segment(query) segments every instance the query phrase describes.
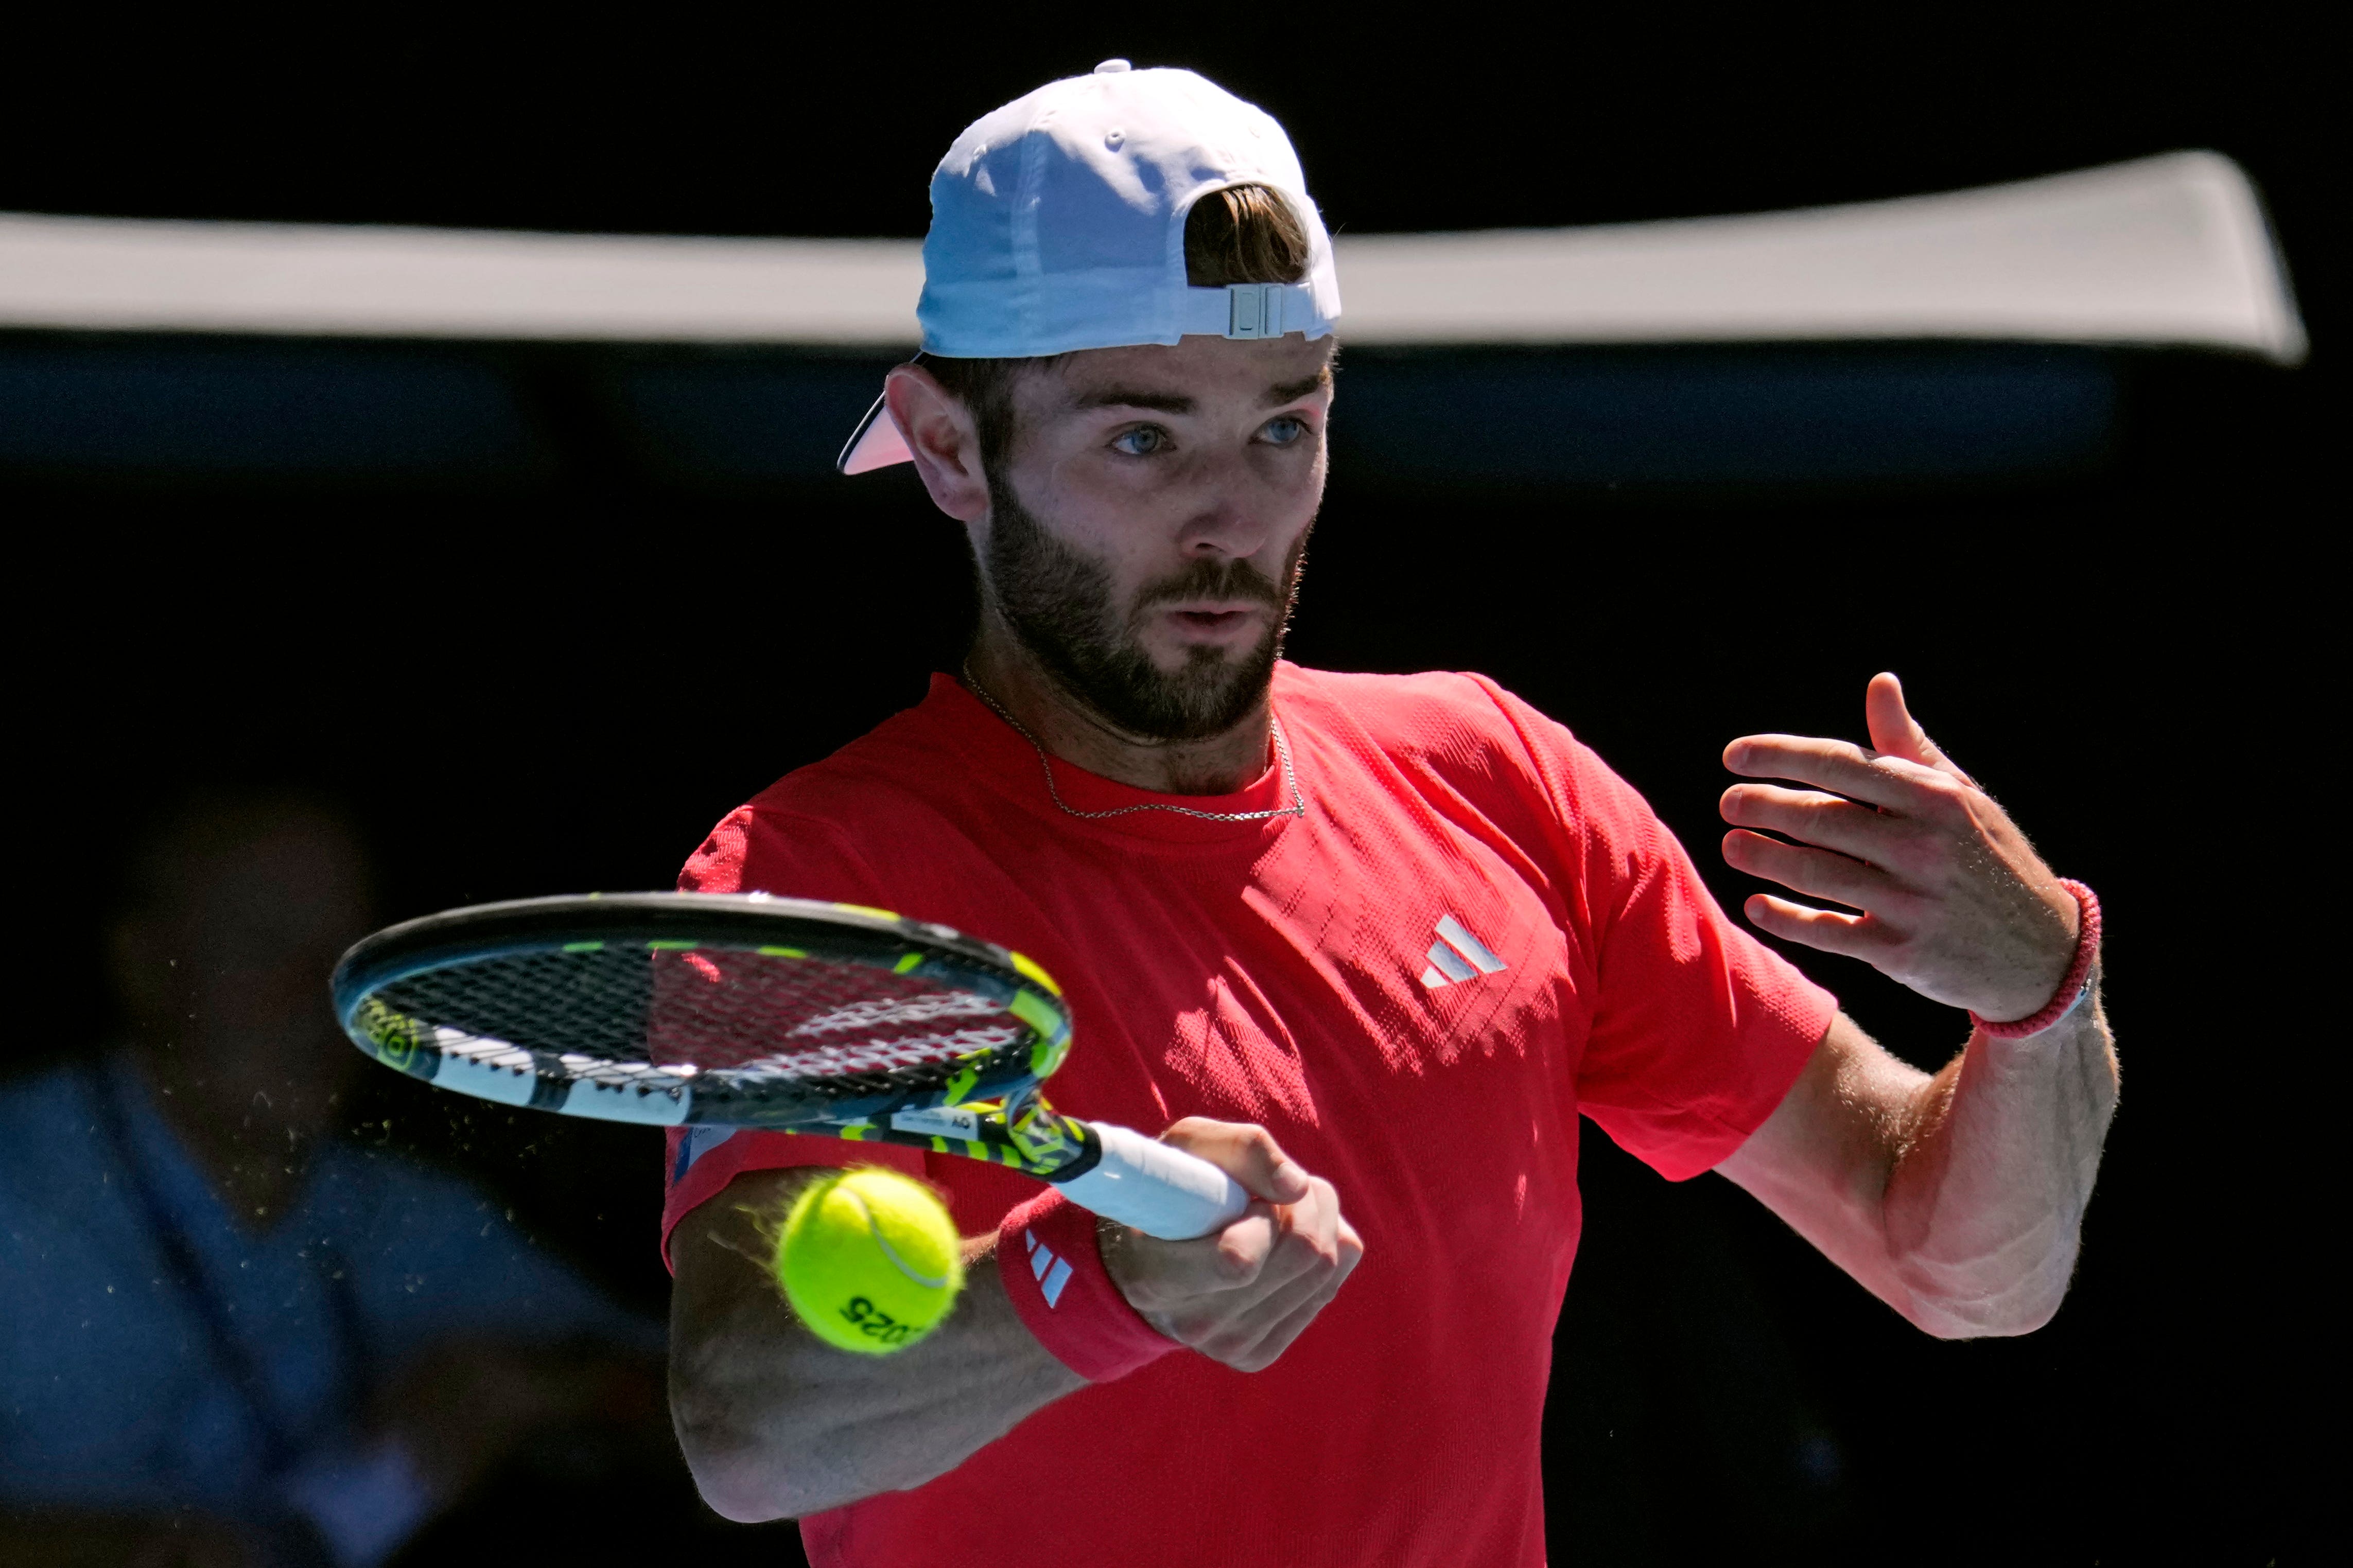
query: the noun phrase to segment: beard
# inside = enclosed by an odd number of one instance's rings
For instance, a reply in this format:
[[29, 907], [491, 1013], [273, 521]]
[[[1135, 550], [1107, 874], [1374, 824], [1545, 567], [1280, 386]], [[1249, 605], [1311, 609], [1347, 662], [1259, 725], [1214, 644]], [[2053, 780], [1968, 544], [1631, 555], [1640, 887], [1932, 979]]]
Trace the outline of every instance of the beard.
[[[1114, 605], [1110, 574], [1103, 564], [1056, 538], [1022, 505], [1008, 485], [993, 473], [988, 476], [992, 510], [985, 577], [999, 612], [1020, 643], [1061, 689], [1119, 731], [1136, 737], [1170, 742], [1200, 740], [1223, 732], [1242, 721], [1266, 697], [1295, 603], [1308, 531], [1304, 530], [1285, 561], [1280, 584], [1243, 560], [1202, 561], [1142, 587], [1125, 607]], [[1157, 605], [1200, 598], [1260, 603], [1274, 611], [1257, 645], [1230, 661], [1216, 647], [1194, 647], [1179, 670], [1163, 673], [1144, 649], [1138, 633], [1146, 615]]]

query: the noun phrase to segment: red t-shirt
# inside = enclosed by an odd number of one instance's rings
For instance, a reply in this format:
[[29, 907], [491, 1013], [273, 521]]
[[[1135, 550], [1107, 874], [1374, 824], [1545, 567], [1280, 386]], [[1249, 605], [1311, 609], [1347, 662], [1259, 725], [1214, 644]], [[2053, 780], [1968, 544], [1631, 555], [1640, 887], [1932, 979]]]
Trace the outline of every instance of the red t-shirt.
[[[1062, 1109], [1152, 1133], [1189, 1113], [1264, 1124], [1291, 1155], [1332, 1182], [1367, 1252], [1345, 1289], [1272, 1368], [1250, 1375], [1182, 1352], [1050, 1405], [944, 1476], [802, 1521], [818, 1568], [972, 1563], [1008, 1523], [1123, 1568], [1216, 1564], [1527, 1565], [1545, 1560], [1539, 1441], [1552, 1334], [1581, 1226], [1576, 1168], [1579, 1113], [1670, 1178], [1702, 1173], [1730, 1154], [1778, 1104], [1831, 1020], [1835, 1001], [1727, 920], [1646, 803], [1560, 726], [1476, 675], [1335, 675], [1281, 664], [1272, 695], [1307, 804], [1306, 815], [1226, 824], [1155, 811], [1083, 821], [1054, 806], [1035, 750], [951, 679], [935, 675], [926, 700], [729, 815], [687, 864], [680, 886], [863, 902], [956, 927], [1032, 955], [1066, 987], [1076, 1018], [1074, 1050], [1050, 1089]], [[672, 1135], [664, 1231], [747, 1169], [892, 1160], [942, 1187], [966, 1235], [987, 1232], [1041, 1184], [997, 1166], [820, 1138], [712, 1129]], [[1152, 801], [1231, 813], [1288, 804], [1279, 767], [1232, 797], [1157, 796], [1055, 763], [1062, 799], [1082, 811]]]

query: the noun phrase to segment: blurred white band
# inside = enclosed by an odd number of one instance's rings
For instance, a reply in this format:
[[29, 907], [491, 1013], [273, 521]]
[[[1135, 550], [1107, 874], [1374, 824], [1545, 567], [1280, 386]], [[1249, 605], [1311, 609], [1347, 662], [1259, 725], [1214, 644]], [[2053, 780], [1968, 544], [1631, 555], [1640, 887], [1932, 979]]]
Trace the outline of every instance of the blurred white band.
[[[1366, 345], [1966, 339], [2199, 346], [2299, 362], [2306, 341], [2255, 191], [2236, 164], [2214, 153], [2186, 153], [1979, 190], [1786, 213], [1560, 229], [1343, 237], [1335, 243], [1348, 303], [1344, 340]], [[751, 342], [913, 349], [923, 262], [914, 241], [681, 238], [0, 215], [0, 327], [493, 340]]]

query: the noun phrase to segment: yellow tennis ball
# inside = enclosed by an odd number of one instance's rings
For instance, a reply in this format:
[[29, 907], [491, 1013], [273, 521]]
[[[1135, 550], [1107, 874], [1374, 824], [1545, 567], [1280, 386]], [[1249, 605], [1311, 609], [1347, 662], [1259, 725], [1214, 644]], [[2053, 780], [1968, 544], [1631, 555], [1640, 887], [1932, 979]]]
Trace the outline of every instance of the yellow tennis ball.
[[826, 1176], [801, 1191], [787, 1214], [776, 1262], [776, 1275], [794, 1310], [818, 1337], [843, 1350], [881, 1355], [902, 1349], [924, 1336], [945, 1316], [965, 1282], [960, 1238], [945, 1205], [928, 1186], [887, 1168], [864, 1167]]

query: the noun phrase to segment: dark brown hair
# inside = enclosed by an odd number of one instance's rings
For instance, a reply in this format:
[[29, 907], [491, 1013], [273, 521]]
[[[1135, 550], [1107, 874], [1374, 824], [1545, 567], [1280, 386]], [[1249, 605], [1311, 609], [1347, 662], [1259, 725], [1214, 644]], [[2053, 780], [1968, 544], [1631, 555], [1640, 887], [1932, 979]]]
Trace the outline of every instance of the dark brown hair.
[[[1296, 283], [1307, 277], [1312, 245], [1306, 226], [1287, 200], [1269, 186], [1249, 184], [1226, 187], [1198, 198], [1187, 216], [1184, 238], [1187, 278], [1190, 286], [1212, 288], [1250, 283]], [[961, 359], [927, 356], [922, 362], [947, 391], [965, 404], [976, 418], [985, 467], [994, 470], [1011, 444], [1013, 384], [1023, 369], [1050, 361], [1026, 358]]]
[[1289, 203], [1271, 188], [1257, 184], [1230, 186], [1198, 198], [1187, 216], [1184, 241], [1188, 283], [1195, 287], [1223, 287], [1230, 284], [1301, 282], [1308, 274], [1312, 247], [1307, 230]]

